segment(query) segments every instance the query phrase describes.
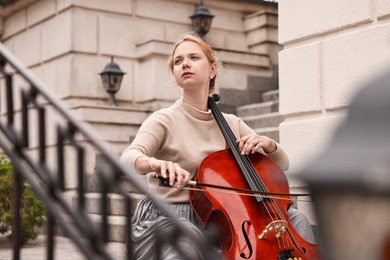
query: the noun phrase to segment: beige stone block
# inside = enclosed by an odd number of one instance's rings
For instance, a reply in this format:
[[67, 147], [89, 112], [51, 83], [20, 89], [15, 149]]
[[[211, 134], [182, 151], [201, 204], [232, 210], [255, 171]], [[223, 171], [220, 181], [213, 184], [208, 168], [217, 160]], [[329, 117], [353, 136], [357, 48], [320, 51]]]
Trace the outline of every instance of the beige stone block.
[[62, 11], [67, 8], [68, 8], [72, 5], [73, 1], [74, 0], [55, 0], [56, 2], [57, 10], [58, 12]]
[[221, 51], [216, 51], [218, 57], [223, 63], [224, 64], [229, 64], [240, 65], [249, 67], [253, 67], [257, 68], [262, 67], [269, 68], [270, 66], [269, 57], [265, 55], [257, 54], [246, 52], [239, 52], [229, 51], [219, 50]]
[[142, 110], [128, 109], [121, 107], [114, 107], [106, 105], [104, 106], [78, 106], [72, 109], [72, 110], [79, 119], [86, 122], [98, 124], [103, 124], [126, 125], [140, 125], [147, 118], [148, 114], [147, 112]]
[[[133, 5], [134, 1], [128, 0], [109, 0], [111, 1], [103, 0], [92, 0], [94, 1], [86, 0], [57, 0], [60, 2], [58, 7], [62, 8], [66, 8], [70, 5], [77, 7], [81, 7], [89, 9], [100, 10], [106, 12], [111, 12], [125, 14], [132, 14], [133, 10]], [[61, 3], [63, 1], [65, 3]]]
[[[100, 137], [102, 141], [109, 143], [127, 143], [128, 145], [131, 136], [135, 136], [139, 128], [139, 125], [126, 125], [122, 123], [120, 124], [113, 125], [113, 123], [94, 123], [86, 122], [89, 123], [95, 133]], [[122, 152], [122, 150], [118, 151]]]
[[318, 35], [323, 33], [341, 29], [342, 28], [352, 27], [359, 23], [367, 23], [373, 19], [371, 9], [371, 0], [362, 0], [358, 1], [344, 0], [329, 0], [325, 1], [321, 0], [299, 0], [295, 1], [285, 0], [279, 0], [279, 40], [281, 44], [301, 38], [313, 35]]
[[386, 0], [378, 0], [377, 3], [377, 16], [380, 18], [388, 18], [388, 17], [390, 14], [390, 1]]
[[296, 174], [319, 157], [318, 156], [326, 149], [333, 137], [335, 132], [338, 128], [345, 118], [345, 111], [335, 111], [334, 113], [328, 114], [316, 114], [311, 116], [303, 117], [298, 116], [293, 118], [286, 118], [284, 122], [280, 124], [280, 143], [286, 152], [290, 160], [290, 168], [287, 172], [287, 174], [292, 181], [290, 183], [292, 187], [298, 187], [302, 184], [296, 178]]
[[[129, 32], [137, 36], [137, 43], [136, 41], [137, 49], [140, 44], [150, 41], [156, 40], [160, 40], [165, 41], [167, 37], [169, 30], [173, 30], [176, 28], [183, 28], [183, 26], [169, 23], [162, 23], [161, 21], [147, 20], [142, 19], [140, 20], [136, 20], [136, 23]], [[179, 30], [180, 34], [184, 31], [177, 29], [176, 34]], [[136, 51], [136, 56], [138, 56], [138, 48]]]
[[262, 44], [257, 44], [250, 47], [250, 51], [255, 53], [268, 54], [270, 57], [271, 63], [274, 64], [279, 64], [279, 57], [278, 59], [279, 52], [283, 50], [283, 46], [273, 43], [260, 43]]
[[276, 27], [262, 27], [257, 29], [249, 31], [247, 34], [247, 41], [249, 46], [251, 46], [259, 43], [268, 42], [273, 42], [277, 43], [278, 41], [278, 31]]
[[[211, 29], [211, 30], [215, 29], [222, 30], [227, 30], [231, 32], [242, 32], [244, 27], [243, 14], [239, 12], [225, 10], [221, 9], [213, 8], [209, 8], [210, 12], [215, 15], [215, 16], [212, 22]], [[189, 15], [192, 15], [195, 11], [195, 9], [193, 9], [192, 13]]]
[[280, 102], [279, 109], [282, 114], [286, 114], [321, 110], [321, 72], [320, 68], [321, 64], [321, 59], [320, 45], [317, 41], [317, 43], [284, 50], [279, 53], [279, 100]]
[[71, 65], [71, 78], [70, 93], [72, 96], [96, 98], [107, 98], [108, 96], [102, 85], [101, 78], [99, 74], [110, 61], [110, 58], [103, 59], [103, 57], [100, 58], [96, 57], [80, 55], [73, 55]]
[[26, 17], [26, 9], [23, 9], [19, 11], [6, 18], [4, 21], [4, 32], [2, 36], [2, 40], [6, 39], [11, 36], [25, 29], [27, 24]]
[[32, 71], [40, 81], [42, 81], [47, 87], [51, 93], [60, 99], [65, 97], [69, 97], [71, 94], [71, 90], [72, 80], [71, 76], [72, 56], [68, 55], [48, 62], [43, 66], [33, 67]]
[[236, 89], [241, 90], [245, 90], [247, 87], [247, 80], [248, 78], [247, 71], [243, 70], [237, 70], [236, 68], [232, 67], [232, 68], [227, 65], [222, 68], [218, 73], [216, 85], [217, 85], [217, 88]]
[[56, 10], [55, 3], [55, 1], [51, 0], [41, 0], [27, 7], [27, 26], [31, 26], [55, 14]]
[[207, 36], [206, 34], [206, 39], [209, 44], [215, 49], [224, 49], [238, 51], [249, 51], [247, 40], [247, 38], [245, 34], [241, 32], [231, 31], [213, 30], [213, 27]]
[[324, 95], [325, 108], [335, 108], [347, 105], [350, 103], [351, 98], [360, 88], [366, 81], [378, 74], [387, 72], [390, 65], [390, 48], [389, 50], [390, 38], [389, 34], [390, 28], [390, 24], [381, 26], [377, 26], [355, 31], [354, 33], [344, 34], [338, 37], [330, 38], [323, 43], [324, 49], [323, 57], [324, 57], [323, 69]]
[[[160, 22], [156, 22], [156, 24], [151, 28], [162, 28], [163, 29], [159, 29], [159, 33], [155, 33], [154, 35], [157, 35], [152, 38], [153, 39], [163, 39], [170, 43], [170, 48], [172, 49], [174, 43], [180, 39], [183, 35], [184, 34], [188, 32], [191, 32], [193, 29], [192, 25], [188, 24], [175, 24], [169, 23], [163, 24]], [[164, 32], [164, 35], [160, 36], [161, 32]]]
[[175, 100], [181, 95], [181, 91], [174, 83], [174, 78], [168, 69], [167, 62], [172, 50], [172, 43], [161, 41], [148, 41], [137, 46], [138, 61], [135, 65], [135, 72], [134, 74], [135, 86], [134, 98], [138, 101], [144, 101], [156, 99]]
[[134, 100], [139, 101], [148, 101], [157, 99], [168, 100], [175, 100], [181, 96], [181, 89], [174, 84], [174, 78], [171, 74], [167, 66], [167, 56], [154, 56], [154, 57], [142, 61], [136, 64], [135, 69], [135, 85]]
[[98, 29], [99, 27], [98, 36], [98, 40], [99, 52], [102, 54], [114, 55], [118, 56], [131, 57], [135, 57], [136, 53], [136, 43], [140, 42], [140, 36], [138, 33], [134, 33], [133, 28], [137, 28], [139, 26], [138, 22], [134, 20], [130, 20], [122, 17], [114, 17], [106, 15], [101, 15], [98, 19]]
[[[40, 31], [40, 27], [35, 26], [35, 27], [30, 28], [22, 33], [17, 35], [13, 39], [14, 47], [12, 51], [15, 56], [26, 66], [31, 66], [37, 64], [41, 62], [41, 44]], [[28, 43], [28, 48], [27, 48], [26, 43]]]
[[[135, 11], [136, 15], [140, 17], [147, 18], [156, 19], [162, 21], [168, 21], [178, 23], [182, 23], [187, 20], [189, 25], [191, 22], [189, 16], [193, 14], [195, 10], [195, 5], [191, 4], [177, 2], [164, 0], [144, 0], [142, 1], [137, 1], [137, 6], [136, 4]], [[173, 13], [172, 10], [176, 10]]]
[[66, 11], [51, 19], [42, 24], [41, 32], [42, 46], [42, 59], [45, 60], [51, 59], [57, 56], [62, 55], [72, 50], [72, 18], [71, 11]]
[[80, 10], [76, 9], [73, 13], [72, 24], [72, 41], [73, 51], [77, 51], [87, 53], [97, 53], [98, 49], [97, 50], [98, 36], [98, 31], [97, 27], [98, 25], [98, 21], [97, 14], [93, 12], [89, 12], [84, 10]]
[[7, 49], [8, 50], [12, 53], [14, 53], [14, 37], [12, 37], [7, 39], [3, 41], [2, 42], [2, 43]]
[[268, 26], [277, 27], [278, 25], [278, 17], [277, 13], [266, 12], [264, 11], [260, 11], [246, 16], [245, 15], [244, 21], [244, 25], [245, 31], [249, 31], [254, 30], [258, 28]]
[[159, 56], [166, 56], [168, 61], [169, 56], [170, 56], [173, 49], [173, 43], [167, 42], [165, 41], [151, 40], [137, 45], [137, 59], [142, 61], [152, 57]]

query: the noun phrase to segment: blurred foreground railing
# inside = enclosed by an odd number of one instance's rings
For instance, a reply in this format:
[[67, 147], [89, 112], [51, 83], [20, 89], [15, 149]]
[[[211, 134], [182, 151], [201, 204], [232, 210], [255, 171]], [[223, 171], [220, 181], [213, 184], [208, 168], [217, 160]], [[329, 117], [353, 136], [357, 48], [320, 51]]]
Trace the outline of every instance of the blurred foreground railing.
[[[127, 181], [141, 193], [150, 197], [161, 209], [174, 218], [160, 200], [152, 194], [149, 194], [143, 182], [137, 178], [135, 173], [121, 164], [118, 158], [94, 133], [86, 124], [78, 120], [55, 96], [51, 94], [46, 86], [41, 82], [14, 57], [4, 46], [0, 44], [0, 70], [1, 76], [0, 93], [0, 153], [5, 154], [12, 162], [15, 168], [13, 202], [13, 259], [20, 259], [21, 244], [20, 239], [21, 222], [20, 218], [21, 200], [21, 183], [25, 179], [36, 194], [43, 202], [47, 209], [47, 217], [46, 230], [47, 235], [46, 250], [46, 259], [54, 259], [56, 227], [70, 238], [87, 259], [113, 259], [107, 249], [109, 229], [108, 220], [107, 193], [116, 193], [122, 195], [126, 201], [127, 223], [126, 229], [129, 234], [131, 222], [131, 205], [132, 201], [127, 192], [122, 188], [118, 181]], [[97, 224], [93, 222], [86, 212], [85, 187], [84, 183], [85, 175], [86, 160], [91, 157], [89, 153], [99, 154], [106, 162], [106, 167], [100, 167], [97, 173], [101, 187], [101, 221]], [[158, 244], [169, 243], [180, 251], [176, 242], [187, 234], [187, 230], [177, 221], [173, 221], [175, 228], [171, 235], [159, 236], [160, 240]], [[69, 196], [67, 186], [69, 182], [69, 172], [76, 172], [76, 187], [72, 189], [77, 194], [77, 201], [74, 206]], [[201, 241], [197, 241], [191, 238], [194, 243], [204, 247], [203, 253], [211, 249]], [[132, 244], [126, 243], [128, 253], [132, 248]], [[184, 259], [190, 259], [185, 252], [181, 252]]]

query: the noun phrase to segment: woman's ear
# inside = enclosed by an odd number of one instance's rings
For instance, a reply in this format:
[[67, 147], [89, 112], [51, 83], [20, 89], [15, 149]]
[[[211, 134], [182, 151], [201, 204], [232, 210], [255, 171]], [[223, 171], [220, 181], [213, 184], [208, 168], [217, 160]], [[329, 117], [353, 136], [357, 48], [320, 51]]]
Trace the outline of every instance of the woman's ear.
[[213, 79], [217, 73], [217, 67], [215, 62], [214, 61], [211, 65], [210, 75], [210, 79]]

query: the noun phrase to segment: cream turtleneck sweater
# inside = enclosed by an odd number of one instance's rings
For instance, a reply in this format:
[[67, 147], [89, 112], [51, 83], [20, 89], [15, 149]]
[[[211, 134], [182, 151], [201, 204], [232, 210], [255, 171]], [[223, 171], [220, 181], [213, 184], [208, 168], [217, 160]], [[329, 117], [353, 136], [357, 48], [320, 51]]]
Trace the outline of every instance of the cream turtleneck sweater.
[[[191, 180], [194, 177], [202, 160], [209, 154], [226, 148], [226, 141], [213, 116], [210, 110], [206, 112], [197, 109], [183, 102], [182, 97], [171, 106], [155, 112], [144, 121], [131, 145], [125, 149], [121, 156], [121, 161], [133, 166], [137, 158], [145, 155], [162, 160], [172, 161], [177, 163], [183, 168], [191, 173]], [[159, 186], [158, 179], [148, 177], [148, 182], [149, 188], [152, 192], [156, 192], [169, 202], [175, 203], [188, 202], [188, 191], [183, 189], [169, 188]], [[225, 118], [236, 137], [241, 137], [254, 132], [239, 118], [231, 114], [224, 114]], [[281, 147], [277, 144], [277, 150], [271, 154], [266, 155], [276, 163], [283, 170], [287, 170], [288, 166], [288, 157]]]

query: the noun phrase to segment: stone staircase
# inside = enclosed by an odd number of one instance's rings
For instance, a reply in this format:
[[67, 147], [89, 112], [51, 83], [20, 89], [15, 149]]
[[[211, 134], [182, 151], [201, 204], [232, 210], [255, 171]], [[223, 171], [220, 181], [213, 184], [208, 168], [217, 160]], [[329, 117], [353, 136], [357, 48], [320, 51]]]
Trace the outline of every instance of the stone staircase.
[[[279, 124], [283, 121], [283, 117], [279, 115], [278, 111], [279, 105], [279, 90], [272, 90], [264, 93], [262, 103], [246, 105], [237, 108], [237, 115], [241, 118], [252, 128], [259, 134], [268, 136], [279, 142]], [[125, 201], [120, 195], [114, 194], [109, 194], [108, 204], [110, 229], [109, 234], [109, 240], [113, 242], [126, 242], [126, 226]], [[100, 206], [100, 197], [99, 193], [93, 192], [99, 189], [98, 185], [94, 185], [86, 189], [90, 191], [86, 195], [86, 210], [89, 214], [91, 218], [97, 222], [100, 222], [100, 215], [101, 211]], [[133, 199], [132, 209], [131, 212], [134, 213], [135, 207], [138, 201], [145, 197], [137, 192], [128, 182], [122, 182], [125, 188]]]
[[[108, 194], [108, 199], [107, 203], [108, 209], [108, 216], [109, 227], [108, 240], [111, 242], [126, 242], [126, 217], [127, 219], [125, 208], [126, 206], [124, 197], [118, 194], [110, 193], [112, 194]], [[91, 191], [91, 189], [85, 194], [86, 206], [85, 210], [93, 221], [96, 223], [101, 223], [101, 204], [100, 193], [98, 193], [99, 187], [95, 186]], [[126, 190], [129, 194], [132, 199], [131, 210], [131, 214], [134, 214], [135, 209], [138, 202], [145, 197], [145, 195], [138, 193], [134, 187], [130, 183], [126, 181], [122, 181], [121, 184], [122, 188]], [[73, 203], [76, 204], [77, 196], [73, 196]], [[140, 178], [144, 178], [142, 175]], [[87, 185], [88, 188], [88, 182]]]
[[[108, 219], [109, 225], [109, 229], [108, 240], [112, 242], [126, 242], [126, 221], [125, 206], [125, 202], [124, 198], [120, 195], [116, 194], [108, 194], [108, 209], [109, 215]], [[97, 223], [101, 223], [100, 193], [86, 193], [86, 199], [87, 211], [92, 220]], [[130, 197], [131, 195], [133, 201], [131, 210], [132, 214], [133, 214], [138, 201], [144, 197], [142, 194], [131, 192]]]
[[279, 113], [279, 90], [271, 90], [263, 93], [262, 98], [263, 102], [259, 103], [242, 106], [236, 109], [238, 116], [249, 126], [256, 131], [257, 134], [268, 136], [278, 142], [279, 142], [279, 125], [284, 119]]

